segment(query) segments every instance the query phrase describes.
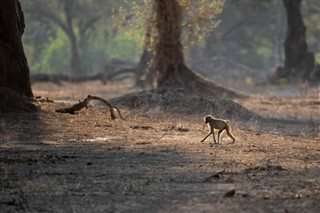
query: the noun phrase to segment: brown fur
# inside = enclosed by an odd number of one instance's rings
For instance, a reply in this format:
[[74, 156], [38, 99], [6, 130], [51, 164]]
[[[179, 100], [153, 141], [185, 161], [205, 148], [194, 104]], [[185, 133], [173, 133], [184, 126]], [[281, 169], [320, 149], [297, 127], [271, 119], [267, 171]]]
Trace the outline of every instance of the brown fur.
[[[209, 132], [201, 141], [202, 144], [211, 134], [213, 135], [214, 143], [217, 143], [219, 144], [220, 140], [221, 133], [225, 130], [226, 130], [228, 136], [234, 141], [231, 142], [235, 142], [236, 139], [230, 131], [231, 131], [231, 125], [229, 120], [225, 120], [214, 118], [213, 116], [209, 115], [207, 115], [204, 119], [205, 123], [208, 124], [209, 130]], [[214, 129], [217, 129], [218, 131], [218, 135], [217, 142], [216, 141], [214, 133]]]

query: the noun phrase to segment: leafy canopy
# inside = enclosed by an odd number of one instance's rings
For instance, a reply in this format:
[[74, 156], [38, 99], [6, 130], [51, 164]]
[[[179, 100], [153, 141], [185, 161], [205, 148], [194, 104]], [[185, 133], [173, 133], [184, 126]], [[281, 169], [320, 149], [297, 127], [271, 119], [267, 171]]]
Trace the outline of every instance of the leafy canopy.
[[[125, 2], [119, 9], [114, 11], [113, 16], [113, 23], [118, 29], [137, 42], [142, 46], [146, 45], [151, 51], [154, 47], [157, 38], [157, 32], [155, 28], [156, 24], [155, 25], [156, 18], [154, 8], [155, 0], [138, 0], [134, 1], [130, 0]], [[182, 42], [185, 49], [187, 50], [200, 41], [204, 41], [207, 35], [217, 27], [220, 22], [216, 17], [223, 11], [224, 0], [177, 0], [183, 11], [183, 16], [181, 21], [182, 35]], [[146, 43], [146, 32], [150, 36], [148, 41]]]

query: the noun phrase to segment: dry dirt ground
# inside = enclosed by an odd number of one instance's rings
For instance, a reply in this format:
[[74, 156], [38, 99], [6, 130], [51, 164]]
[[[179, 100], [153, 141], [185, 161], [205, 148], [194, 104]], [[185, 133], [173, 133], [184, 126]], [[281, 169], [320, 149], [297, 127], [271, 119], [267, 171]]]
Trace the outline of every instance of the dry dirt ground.
[[[53, 103], [42, 100], [34, 103], [42, 109], [37, 113], [0, 113], [0, 212], [320, 212], [320, 104], [319, 89], [315, 90], [306, 97], [303, 91], [297, 90], [293, 98], [291, 88], [265, 88], [265, 91], [284, 94], [286, 90], [291, 97], [271, 97], [265, 92], [258, 96], [235, 101], [255, 114], [233, 105], [226, 110], [220, 109], [221, 117], [228, 117], [233, 123], [233, 132], [237, 139], [234, 144], [225, 134], [221, 144], [210, 146], [211, 136], [203, 145], [199, 141], [207, 134], [207, 128], [203, 129], [202, 116], [216, 111], [209, 109], [219, 104], [194, 96], [189, 103], [179, 103], [178, 99], [164, 101], [157, 107], [159, 102], [146, 106], [142, 99], [136, 95], [129, 96], [125, 102], [113, 98], [137, 90], [128, 84], [112, 83], [103, 86], [100, 82], [89, 82], [78, 84], [64, 84], [60, 86], [52, 84], [34, 84], [33, 89], [35, 94], [54, 101]], [[99, 105], [95, 105], [74, 115], [55, 113], [55, 109], [69, 106], [84, 98], [89, 94], [109, 99], [118, 106], [126, 120], [111, 120], [107, 109]], [[145, 97], [150, 98], [156, 96], [166, 100], [171, 94], [163, 90], [161, 94], [145, 93]], [[186, 91], [175, 91], [183, 97]], [[209, 106], [202, 109], [196, 110], [201, 106]], [[203, 105], [196, 103], [198, 99]]]

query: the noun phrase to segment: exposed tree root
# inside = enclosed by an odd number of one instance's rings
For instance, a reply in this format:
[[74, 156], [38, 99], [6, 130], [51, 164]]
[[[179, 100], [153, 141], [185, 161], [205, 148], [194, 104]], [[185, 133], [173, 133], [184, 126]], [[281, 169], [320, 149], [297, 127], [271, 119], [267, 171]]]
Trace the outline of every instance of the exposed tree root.
[[213, 96], [224, 99], [248, 98], [249, 96], [239, 91], [234, 90], [215, 83], [197, 74], [184, 65], [182, 65], [172, 72], [170, 72], [166, 78], [162, 83], [161, 87], [168, 87], [185, 88], [195, 92], [196, 93], [201, 95], [208, 96], [208, 97]]
[[63, 113], [75, 114], [76, 111], [80, 111], [83, 108], [88, 108], [89, 106], [89, 102], [93, 100], [97, 100], [105, 104], [109, 107], [110, 111], [111, 118], [112, 120], [116, 119], [116, 117], [114, 111], [115, 110], [117, 111], [121, 119], [124, 119], [121, 114], [120, 110], [116, 107], [111, 104], [101, 97], [88, 95], [89, 96], [82, 101], [79, 100], [79, 103], [75, 104], [68, 108], [62, 108], [55, 110], [56, 112]]
[[29, 102], [29, 100], [25, 97], [23, 97], [13, 90], [5, 87], [0, 87], [0, 113], [5, 112], [3, 113], [10, 112], [38, 112], [39, 109], [33, 104]]

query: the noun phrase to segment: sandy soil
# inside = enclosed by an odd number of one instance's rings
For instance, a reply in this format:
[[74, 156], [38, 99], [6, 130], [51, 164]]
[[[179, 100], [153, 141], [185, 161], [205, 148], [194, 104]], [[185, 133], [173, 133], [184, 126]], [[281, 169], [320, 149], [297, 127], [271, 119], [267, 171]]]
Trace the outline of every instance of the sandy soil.
[[240, 116], [233, 119], [233, 132], [237, 139], [234, 144], [225, 134], [221, 144], [210, 147], [211, 136], [204, 144], [199, 143], [209, 130], [203, 128], [202, 118], [206, 113], [200, 110], [190, 114], [154, 109], [142, 109], [138, 106], [134, 109], [124, 105], [118, 106], [126, 119], [111, 120], [107, 110], [103, 106], [95, 105], [74, 115], [55, 113], [55, 109], [68, 106], [90, 94], [109, 99], [138, 90], [129, 84], [111, 83], [103, 86], [99, 81], [83, 84], [64, 84], [60, 86], [52, 84], [39, 84], [33, 85], [34, 94], [55, 102], [38, 101], [34, 103], [42, 109], [39, 113], [0, 113], [0, 212], [320, 212], [320, 102], [318, 90], [306, 97], [302, 95], [288, 98], [282, 96], [271, 97], [265, 93], [245, 100], [235, 101], [265, 119], [250, 120]]

